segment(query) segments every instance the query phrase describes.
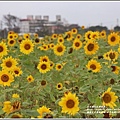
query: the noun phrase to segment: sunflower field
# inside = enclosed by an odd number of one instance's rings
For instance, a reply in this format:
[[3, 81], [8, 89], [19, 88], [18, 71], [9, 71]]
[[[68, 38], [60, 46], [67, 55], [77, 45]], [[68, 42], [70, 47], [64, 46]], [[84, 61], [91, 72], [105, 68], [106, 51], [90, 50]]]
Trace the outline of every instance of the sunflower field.
[[50, 36], [46, 36], [40, 40], [38, 34], [30, 35], [28, 32], [23, 35], [19, 35], [13, 31], [9, 31], [6, 39], [1, 39], [0, 44], [0, 110], [0, 118], [113, 118], [120, 117], [120, 104], [119, 100], [120, 88], [120, 73], [119, 75], [120, 67], [120, 31], [110, 31], [109, 33], [104, 30], [102, 31], [85, 31], [84, 27], [79, 30], [74, 28], [61, 34], [53, 34]]

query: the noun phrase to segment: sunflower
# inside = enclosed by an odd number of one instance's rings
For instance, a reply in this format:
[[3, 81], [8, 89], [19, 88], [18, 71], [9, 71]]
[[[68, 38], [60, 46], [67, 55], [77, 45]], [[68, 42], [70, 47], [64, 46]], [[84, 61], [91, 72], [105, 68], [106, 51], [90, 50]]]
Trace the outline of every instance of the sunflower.
[[13, 75], [16, 77], [20, 76], [23, 72], [22, 71], [20, 67], [16, 66], [15, 66], [12, 71]]
[[8, 46], [14, 46], [16, 42], [16, 40], [15, 39], [11, 39], [9, 40], [8, 41]]
[[56, 69], [57, 71], [61, 71], [62, 67], [63, 68], [62, 64], [58, 64], [60, 63], [56, 64]]
[[37, 112], [41, 115], [37, 116], [39, 118], [43, 118], [43, 115], [46, 113], [51, 113], [51, 112], [50, 108], [45, 107], [47, 106], [44, 106], [40, 107], [38, 110], [37, 108]]
[[33, 51], [34, 47], [34, 45], [31, 40], [27, 39], [25, 40], [23, 40], [20, 45], [20, 51], [25, 54], [29, 54]]
[[81, 25], [81, 29], [85, 29], [85, 28], [84, 24], [82, 27]]
[[108, 36], [108, 43], [110, 46], [114, 46], [118, 44], [119, 44], [119, 35], [116, 34], [118, 33], [112, 32], [114, 33], [110, 33]]
[[100, 38], [105, 39], [106, 39], [106, 31], [104, 30], [100, 32]]
[[63, 45], [64, 41], [64, 38], [62, 37], [58, 37], [57, 41], [58, 43], [62, 43]]
[[22, 118], [22, 115], [20, 114], [16, 114], [16, 113], [12, 115], [11, 118]]
[[37, 33], [35, 33], [34, 36], [36, 38], [38, 38], [39, 37]]
[[97, 53], [95, 52], [99, 49], [99, 45], [95, 42], [91, 40], [89, 40], [84, 47], [85, 52], [87, 55], [91, 55]]
[[108, 60], [113, 60], [114, 61], [118, 59], [118, 52], [111, 50], [108, 52], [107, 51], [108, 56]]
[[50, 69], [53, 69], [54, 65], [54, 62], [50, 61]]
[[36, 38], [34, 42], [37, 44], [41, 43], [40, 42], [40, 39], [38, 38]]
[[47, 51], [49, 49], [48, 46], [49, 45], [44, 44], [41, 46], [41, 50]]
[[30, 75], [27, 77], [27, 81], [30, 83], [34, 81], [34, 79], [32, 75]]
[[60, 90], [64, 87], [63, 86], [62, 83], [58, 83], [56, 86], [57, 89]]
[[65, 33], [65, 38], [63, 38], [68, 40], [66, 41], [70, 41], [73, 40], [74, 37], [73, 36], [71, 31], [69, 31]]
[[78, 50], [82, 47], [82, 43], [79, 39], [75, 39], [73, 42], [73, 49]]
[[8, 49], [6, 43], [1, 42], [0, 45], [0, 57], [8, 54]]
[[19, 98], [19, 94], [14, 94], [13, 93], [12, 98]]
[[14, 31], [9, 31], [8, 34], [14, 34]]
[[115, 102], [118, 97], [117, 95], [116, 97], [114, 92], [111, 92], [111, 88], [110, 87], [106, 90], [108, 91], [106, 91], [102, 94], [102, 98], [103, 106], [108, 106], [113, 109], [114, 109], [115, 105], [116, 106]]
[[112, 70], [113, 73], [118, 74], [119, 74], [120, 67], [116, 66], [111, 66]]
[[82, 34], [78, 34], [75, 36], [77, 37], [75, 38], [80, 40], [82, 36], [80, 35]]
[[18, 34], [16, 33], [12, 34], [14, 35], [14, 39], [17, 39], [18, 38]]
[[96, 72], [100, 72], [101, 67], [100, 63], [99, 63], [95, 60], [91, 59], [86, 66], [88, 69], [89, 70], [91, 70], [96, 73]]
[[11, 107], [11, 102], [9, 101], [5, 101], [4, 104], [3, 108], [1, 109], [8, 114], [12, 111], [10, 111]]
[[53, 51], [54, 49], [54, 54], [58, 56], [62, 56], [64, 53], [66, 49], [66, 47], [62, 44], [57, 44], [56, 46], [55, 44]]
[[52, 34], [51, 38], [54, 40], [55, 39], [57, 39], [58, 35], [56, 34]]
[[91, 31], [87, 31], [85, 34], [85, 40], [87, 41], [91, 40], [91, 35], [93, 32]]
[[38, 72], [45, 73], [47, 72], [50, 71], [50, 63], [48, 62], [39, 62], [38, 67], [37, 65], [37, 69], [40, 71]]
[[23, 38], [26, 39], [30, 39], [30, 34], [29, 33], [25, 33], [24, 35], [23, 33]]
[[14, 77], [9, 73], [8, 72], [8, 71], [3, 70], [1, 71], [0, 72], [0, 84], [4, 86], [10, 86], [10, 83], [14, 81]]
[[109, 56], [108, 52], [106, 53], [104, 53], [103, 58], [107, 60], [109, 60]]
[[7, 39], [9, 40], [14, 39], [14, 34], [8, 34]]
[[95, 31], [97, 32], [93, 32], [91, 35], [91, 39], [93, 40], [95, 40], [99, 39], [99, 32]]
[[11, 55], [10, 57], [8, 57], [4, 59], [2, 59], [2, 64], [1, 65], [2, 69], [9, 70], [7, 71], [12, 71], [15, 66], [16, 68], [17, 63], [18, 64], [16, 59], [14, 57], [13, 59]]
[[54, 47], [54, 43], [50, 43], [50, 48], [53, 49]]
[[47, 82], [46, 80], [42, 80], [41, 82], [41, 86], [46, 86]]
[[71, 30], [72, 34], [77, 34], [78, 30], [75, 28], [74, 28]]
[[68, 94], [64, 94], [65, 96], [61, 98], [61, 102], [60, 100], [58, 104], [60, 104], [58, 105], [62, 107], [62, 113], [67, 113], [73, 115], [75, 115], [79, 110], [78, 104], [79, 105], [78, 97], [76, 97], [76, 94], [72, 94], [70, 91]]
[[47, 56], [41, 56], [39, 60], [41, 62], [50, 62], [49, 57]]

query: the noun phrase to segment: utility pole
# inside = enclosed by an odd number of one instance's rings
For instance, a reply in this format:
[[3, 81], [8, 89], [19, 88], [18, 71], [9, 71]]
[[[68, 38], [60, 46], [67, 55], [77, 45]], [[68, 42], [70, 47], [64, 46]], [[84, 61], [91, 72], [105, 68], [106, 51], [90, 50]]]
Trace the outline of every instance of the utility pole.
[[117, 26], [119, 26], [119, 19], [117, 17]]

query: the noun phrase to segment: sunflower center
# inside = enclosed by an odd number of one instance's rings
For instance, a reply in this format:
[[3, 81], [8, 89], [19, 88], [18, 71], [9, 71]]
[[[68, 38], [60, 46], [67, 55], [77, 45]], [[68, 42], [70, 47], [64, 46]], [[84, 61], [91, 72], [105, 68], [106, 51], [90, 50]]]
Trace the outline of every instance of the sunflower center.
[[4, 73], [1, 77], [1, 79], [3, 82], [7, 82], [9, 80], [9, 76], [5, 74]]
[[3, 47], [1, 45], [0, 47], [0, 52], [4, 51], [3, 50]]
[[62, 39], [60, 39], [59, 42], [62, 42]]
[[46, 81], [44, 80], [42, 80], [41, 83], [42, 86], [46, 85]]
[[47, 59], [45, 57], [43, 60], [44, 63], [44, 61], [47, 62]]
[[41, 69], [45, 70], [47, 68], [46, 64], [42, 64], [41, 67]]
[[58, 65], [58, 69], [61, 69], [61, 65]]
[[90, 39], [90, 34], [88, 34], [88, 39]]
[[58, 88], [61, 88], [61, 85], [58, 85]]
[[73, 108], [75, 104], [76, 103], [72, 100], [68, 100], [66, 103], [66, 106], [69, 108]]
[[112, 67], [112, 71], [113, 73], [116, 69], [116, 67], [115, 66], [110, 66]]
[[78, 43], [77, 41], [75, 44], [76, 47], [79, 47], [80, 45], [79, 41]]
[[35, 40], [36, 43], [39, 43], [39, 39], [37, 37]]
[[58, 52], [62, 52], [63, 51], [62, 47], [58, 47], [57, 50]]
[[110, 53], [109, 56], [112, 60], [113, 59], [115, 58], [115, 54], [114, 53]]
[[90, 43], [87, 47], [89, 51], [92, 51], [94, 48], [94, 44]]
[[15, 74], [19, 74], [19, 73], [16, 69], [14, 72]]
[[10, 36], [11, 40], [13, 37], [14, 36]]
[[10, 68], [12, 65], [11, 61], [7, 61], [6, 64], [6, 66]]
[[10, 44], [13, 44], [14, 42], [14, 40], [12, 40], [11, 39]]
[[103, 97], [103, 101], [106, 103], [109, 103], [111, 100], [111, 96], [107, 93], [105, 93]]
[[97, 67], [93, 64], [89, 66], [91, 67], [90, 68], [93, 70], [97, 69], [95, 68]]
[[27, 50], [29, 50], [31, 46], [29, 45], [31, 44], [25, 44], [24, 48]]
[[111, 37], [111, 41], [114, 42], [115, 41], [115, 37], [113, 37], [115, 36]]

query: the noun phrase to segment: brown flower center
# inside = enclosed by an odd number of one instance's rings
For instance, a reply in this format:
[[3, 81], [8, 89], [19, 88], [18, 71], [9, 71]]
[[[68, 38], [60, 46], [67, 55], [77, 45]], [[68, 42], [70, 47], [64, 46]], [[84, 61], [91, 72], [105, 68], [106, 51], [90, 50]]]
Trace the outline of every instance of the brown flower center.
[[61, 65], [58, 65], [58, 69], [61, 69]]
[[3, 52], [3, 48], [4, 47], [0, 46], [0, 52]]
[[12, 66], [12, 62], [11, 61], [7, 61], [6, 64], [6, 66], [10, 68]]
[[109, 55], [110, 59], [114, 59], [115, 57], [115, 53], [110, 53]]
[[69, 108], [73, 108], [75, 104], [76, 103], [72, 100], [68, 100], [66, 103], [66, 106]]
[[90, 34], [88, 34], [87, 38], [88, 36], [88, 39], [92, 39], [90, 37]]
[[63, 48], [62, 47], [58, 47], [57, 50], [58, 52], [62, 52], [63, 50]]
[[88, 50], [91, 51], [94, 49], [94, 44], [90, 43], [87, 47]]
[[90, 68], [93, 70], [97, 69], [95, 68], [97, 67], [93, 64], [89, 66], [91, 67]]
[[27, 50], [29, 50], [31, 46], [29, 45], [31, 44], [25, 44], [24, 48]]
[[42, 80], [41, 83], [42, 86], [46, 85], [46, 81], [44, 80]]
[[10, 44], [13, 44], [14, 42], [14, 40], [10, 40]]
[[45, 70], [47, 68], [46, 64], [42, 64], [41, 67], [41, 69]]
[[113, 73], [116, 69], [116, 67], [115, 66], [111, 66], [112, 70]]
[[112, 36], [111, 39], [112, 43], [113, 42], [116, 40], [114, 36]]
[[47, 62], [47, 59], [45, 58], [44, 57], [43, 62]]
[[9, 80], [9, 76], [5, 74], [4, 73], [1, 77], [1, 79], [3, 82], [7, 82]]
[[102, 98], [105, 103], [109, 103], [111, 100], [111, 96], [107, 93], [105, 93], [103, 97], [104, 98]]
[[75, 44], [76, 47], [79, 47], [80, 45], [79, 41], [78, 43], [77, 41]]
[[61, 88], [61, 85], [59, 83], [58, 88]]
[[14, 72], [15, 74], [19, 74], [19, 71], [15, 70]]

